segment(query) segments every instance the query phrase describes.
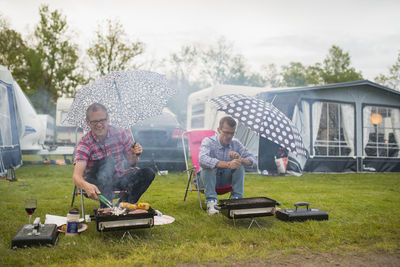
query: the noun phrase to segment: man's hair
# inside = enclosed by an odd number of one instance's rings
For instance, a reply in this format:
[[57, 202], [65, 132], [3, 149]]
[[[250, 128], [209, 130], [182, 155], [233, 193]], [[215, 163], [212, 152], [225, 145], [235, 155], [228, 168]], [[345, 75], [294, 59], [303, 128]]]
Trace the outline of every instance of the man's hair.
[[225, 122], [226, 123], [231, 127], [231, 128], [236, 127], [236, 122], [233, 118], [229, 116], [224, 116], [226, 117], [221, 118], [219, 124], [219, 128], [222, 129]]
[[107, 108], [103, 105], [99, 103], [94, 103], [92, 104], [87, 108], [86, 113], [86, 120], [89, 120], [89, 113], [92, 112], [97, 112], [99, 110], [103, 110], [106, 114], [107, 119], [108, 117]]

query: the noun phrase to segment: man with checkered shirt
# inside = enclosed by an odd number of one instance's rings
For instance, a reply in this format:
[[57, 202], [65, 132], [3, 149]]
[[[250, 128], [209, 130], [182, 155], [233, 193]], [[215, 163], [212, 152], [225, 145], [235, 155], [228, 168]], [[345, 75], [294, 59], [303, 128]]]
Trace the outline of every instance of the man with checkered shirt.
[[[110, 125], [106, 107], [98, 103], [94, 103], [88, 107], [86, 114], [86, 121], [91, 130], [78, 143], [75, 155], [74, 164], [73, 181], [77, 187], [82, 188], [86, 193], [88, 197], [93, 199], [98, 200], [97, 194], [103, 194], [106, 198], [112, 200], [112, 190], [122, 190], [128, 192], [121, 196], [120, 201], [132, 203], [136, 203], [152, 182], [155, 176], [154, 170], [147, 168], [138, 169], [134, 168], [139, 160], [139, 156], [142, 152], [142, 146], [138, 143], [133, 143], [127, 131]], [[130, 166], [126, 169], [126, 163]], [[103, 202], [100, 207], [104, 207]]]

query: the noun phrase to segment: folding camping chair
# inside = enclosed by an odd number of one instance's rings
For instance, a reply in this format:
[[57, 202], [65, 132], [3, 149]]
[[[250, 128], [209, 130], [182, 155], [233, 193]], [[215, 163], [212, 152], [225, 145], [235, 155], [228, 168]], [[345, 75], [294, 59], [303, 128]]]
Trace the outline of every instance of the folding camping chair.
[[[187, 131], [182, 134], [182, 141], [184, 150], [184, 154], [186, 165], [186, 170], [188, 178], [188, 181], [185, 193], [184, 202], [186, 199], [188, 191], [192, 192], [197, 191], [198, 193], [200, 208], [203, 209], [202, 204], [201, 197], [200, 193], [204, 193], [204, 189], [200, 188], [198, 181], [199, 181], [199, 172], [200, 168], [199, 161], [199, 155], [201, 143], [205, 137], [209, 137], [215, 135], [215, 131], [211, 130], [194, 130], [190, 131]], [[232, 191], [232, 185], [227, 187], [216, 187], [216, 193], [219, 195], [225, 194]], [[188, 152], [186, 151], [186, 147], [184, 143], [185, 135], [188, 141], [188, 146], [191, 157], [192, 164], [193, 168], [189, 168], [188, 159]], [[193, 182], [194, 188], [192, 188], [191, 182]]]

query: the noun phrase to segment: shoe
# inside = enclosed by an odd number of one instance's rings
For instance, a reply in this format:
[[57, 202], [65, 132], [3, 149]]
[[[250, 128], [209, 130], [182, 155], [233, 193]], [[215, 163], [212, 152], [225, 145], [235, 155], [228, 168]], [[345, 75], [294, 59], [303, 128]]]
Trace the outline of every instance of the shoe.
[[219, 213], [219, 209], [218, 211], [215, 207], [217, 203], [213, 201], [211, 201], [207, 203], [207, 211], [208, 215], [212, 215], [217, 214]]

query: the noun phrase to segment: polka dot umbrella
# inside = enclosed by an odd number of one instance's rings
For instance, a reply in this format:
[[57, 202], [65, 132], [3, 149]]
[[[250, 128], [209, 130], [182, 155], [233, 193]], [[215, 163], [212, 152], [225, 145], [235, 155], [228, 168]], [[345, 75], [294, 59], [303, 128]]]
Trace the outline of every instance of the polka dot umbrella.
[[304, 146], [298, 130], [291, 120], [282, 112], [270, 103], [251, 97], [241, 94], [230, 94], [212, 98], [210, 101], [216, 106], [218, 110], [223, 111], [239, 121], [252, 131], [269, 140], [294, 153], [306, 156], [306, 150]]
[[154, 72], [139, 70], [133, 71], [116, 71], [90, 83], [82, 88], [76, 95], [69, 111], [64, 121], [68, 123], [82, 128], [86, 131], [91, 130], [86, 123], [86, 110], [91, 104], [96, 102], [102, 104], [107, 108], [110, 119], [110, 124], [121, 128], [128, 129], [136, 123], [161, 114], [169, 99], [176, 91], [167, 85], [167, 80], [165, 76]]

